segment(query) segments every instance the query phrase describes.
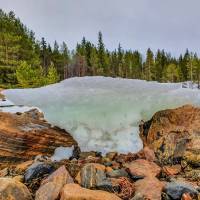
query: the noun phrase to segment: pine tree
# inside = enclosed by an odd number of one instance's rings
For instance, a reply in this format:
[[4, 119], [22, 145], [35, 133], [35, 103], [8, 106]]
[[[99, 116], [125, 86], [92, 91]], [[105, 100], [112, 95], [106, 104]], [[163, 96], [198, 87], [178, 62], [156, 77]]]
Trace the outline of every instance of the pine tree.
[[154, 65], [154, 57], [153, 53], [149, 47], [146, 54], [146, 59], [144, 73], [146, 80], [150, 80], [148, 81], [152, 80], [152, 78], [154, 74], [152, 74], [152, 72]]

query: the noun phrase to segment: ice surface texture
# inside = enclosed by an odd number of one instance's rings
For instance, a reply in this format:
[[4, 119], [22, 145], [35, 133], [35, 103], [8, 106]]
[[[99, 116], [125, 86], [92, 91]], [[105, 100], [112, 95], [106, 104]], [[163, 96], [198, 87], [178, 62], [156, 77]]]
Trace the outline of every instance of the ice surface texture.
[[183, 89], [181, 83], [176, 84], [149, 82], [138, 80], [133, 80], [117, 78], [93, 77], [84, 77], [80, 78], [76, 77], [61, 82], [57, 84], [35, 89], [15, 89], [3, 91], [5, 95], [16, 104], [23, 104], [27, 106], [35, 106], [40, 108], [44, 113], [47, 120], [51, 123], [65, 129], [73, 135], [73, 138], [77, 140], [82, 151], [89, 151], [91, 150], [100, 151], [104, 153], [110, 151], [116, 151], [124, 153], [131, 152], [136, 152], [142, 148], [142, 143], [138, 134], [138, 125], [141, 120], [147, 120], [157, 111], [168, 108], [172, 108], [186, 104], [200, 105], [200, 91], [196, 89]]

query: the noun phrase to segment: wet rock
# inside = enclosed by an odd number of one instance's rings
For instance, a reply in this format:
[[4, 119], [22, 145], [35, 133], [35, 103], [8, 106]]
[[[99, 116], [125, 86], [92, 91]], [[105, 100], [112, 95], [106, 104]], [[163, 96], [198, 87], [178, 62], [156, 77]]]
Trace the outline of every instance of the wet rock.
[[171, 109], [160, 111], [154, 114], [151, 120], [146, 122], [140, 126], [140, 135], [142, 139], [145, 146], [148, 146], [153, 149], [159, 161], [163, 164], [175, 164], [180, 163], [183, 158], [190, 164], [195, 166], [199, 166], [200, 160], [199, 151], [200, 153], [200, 137], [199, 133], [200, 127], [200, 109], [189, 105], [188, 105], [175, 109]]
[[107, 175], [108, 176], [112, 178], [129, 177], [128, 176], [128, 174], [124, 168], [121, 169], [113, 170], [106, 173]]
[[18, 164], [26, 161], [31, 160], [36, 156], [40, 154], [43, 155], [52, 156], [56, 148], [60, 146], [66, 147], [70, 147], [77, 144], [73, 138], [65, 131], [61, 129], [55, 127], [51, 127], [51, 125], [40, 120], [32, 118], [27, 115], [19, 115], [8, 113], [0, 112], [0, 131], [1, 133], [0, 144], [2, 151], [0, 151], [0, 164], [1, 168], [8, 165], [14, 164]]
[[121, 199], [114, 194], [108, 192], [96, 190], [91, 190], [80, 187], [78, 184], [68, 184], [66, 185], [65, 185], [61, 193], [61, 197], [60, 200], [87, 200], [85, 199], [92, 200], [119, 200]]
[[26, 116], [37, 120], [44, 119], [44, 114], [37, 109], [35, 108], [33, 109], [32, 109], [28, 111], [27, 110], [24, 114], [23, 112], [23, 115], [27, 115]]
[[166, 175], [171, 176], [179, 174], [181, 171], [181, 165], [175, 165], [171, 166], [164, 166], [162, 170], [163, 170], [163, 171]]
[[32, 197], [29, 191], [25, 185], [11, 178], [0, 178], [0, 200], [32, 200]]
[[146, 161], [148, 160], [139, 159], [130, 163], [126, 163], [124, 166], [126, 167], [128, 171], [132, 176], [133, 179], [138, 177], [142, 178], [145, 177], [152, 176], [154, 177], [159, 175], [161, 171], [161, 168], [156, 164], [152, 162]]
[[45, 163], [41, 162], [38, 162], [34, 163], [26, 170], [25, 175], [25, 182], [27, 182], [27, 183], [32, 181], [32, 180], [40, 177], [40, 178], [47, 174], [49, 174], [53, 172], [54, 170], [54, 166], [53, 168], [52, 164]]
[[178, 182], [173, 182], [167, 183], [164, 190], [166, 194], [168, 194], [172, 199], [176, 200], [181, 199], [181, 198], [184, 193], [187, 193], [191, 195], [192, 196], [196, 196], [198, 195], [198, 191], [191, 185], [183, 182], [180, 182], [176, 181]]
[[159, 181], [157, 178], [153, 177], [147, 177], [141, 180], [136, 181], [135, 186], [135, 196], [137, 196], [132, 199], [135, 200], [141, 200], [145, 199], [152, 200], [161, 200], [161, 195], [164, 185], [164, 183]]

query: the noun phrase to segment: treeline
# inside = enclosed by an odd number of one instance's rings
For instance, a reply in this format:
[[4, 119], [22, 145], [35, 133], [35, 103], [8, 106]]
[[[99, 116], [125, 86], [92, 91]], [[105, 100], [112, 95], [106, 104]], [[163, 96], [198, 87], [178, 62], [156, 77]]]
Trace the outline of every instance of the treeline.
[[10, 87], [14, 86], [29, 87], [36, 87], [56, 82], [70, 77], [79, 76], [105, 76], [129, 78], [138, 79], [153, 80], [161, 82], [173, 82], [186, 81], [190, 80], [199, 83], [200, 77], [200, 59], [196, 53], [191, 52], [188, 50], [177, 58], [168, 53], [163, 50], [159, 50], [154, 54], [150, 48], [146, 51], [146, 55], [142, 55], [138, 50], [124, 50], [119, 43], [117, 50], [111, 51], [106, 49], [101, 31], [98, 35], [98, 44], [95, 45], [83, 37], [82, 41], [78, 43], [75, 49], [70, 52], [65, 42], [59, 44], [55, 41], [53, 48], [43, 37], [40, 42], [34, 37], [34, 32], [29, 30], [15, 15], [13, 12], [6, 13], [2, 10], [0, 10], [0, 87]]

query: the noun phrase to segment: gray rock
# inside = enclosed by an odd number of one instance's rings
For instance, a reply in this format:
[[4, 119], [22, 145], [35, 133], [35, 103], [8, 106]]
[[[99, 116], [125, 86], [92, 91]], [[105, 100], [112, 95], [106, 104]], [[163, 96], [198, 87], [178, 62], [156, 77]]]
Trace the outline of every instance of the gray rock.
[[165, 189], [165, 193], [170, 196], [173, 200], [176, 200], [181, 199], [182, 195], [185, 193], [189, 193], [189, 194], [197, 196], [198, 195], [198, 191], [195, 188], [188, 184], [183, 182], [178, 182], [179, 181], [175, 182], [171, 182], [166, 185]]
[[129, 177], [128, 176], [128, 174], [125, 169], [121, 168], [123, 169], [112, 170], [114, 171], [107, 172], [107, 175], [112, 178]]
[[41, 162], [37, 162], [35, 163], [34, 163], [26, 170], [25, 175], [25, 182], [29, 182], [33, 180], [34, 179], [38, 178], [42, 178], [43, 176], [43, 175], [52, 173], [54, 171], [54, 167], [50, 164]]

